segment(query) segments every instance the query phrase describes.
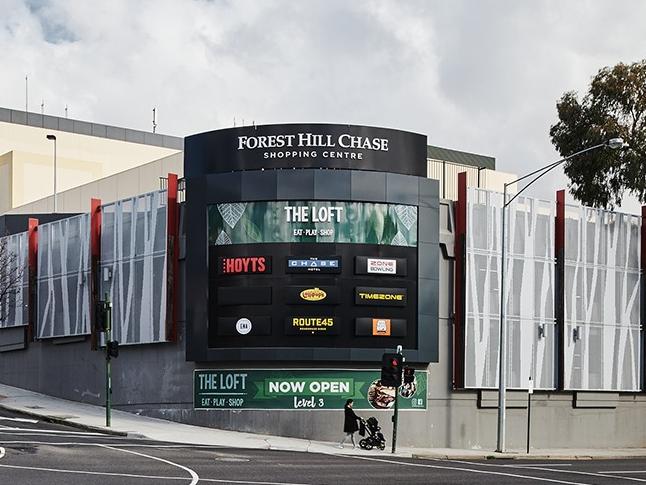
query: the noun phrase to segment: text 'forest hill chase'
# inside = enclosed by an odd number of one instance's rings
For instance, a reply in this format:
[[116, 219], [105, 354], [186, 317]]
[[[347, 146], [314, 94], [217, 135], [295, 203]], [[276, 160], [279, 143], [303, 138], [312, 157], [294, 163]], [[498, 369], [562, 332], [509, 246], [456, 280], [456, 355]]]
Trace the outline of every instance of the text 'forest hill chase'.
[[[324, 149], [321, 155], [325, 158], [341, 158], [362, 159], [364, 155], [360, 152], [343, 150], [365, 150], [387, 152], [389, 140], [386, 138], [356, 136], [345, 133], [338, 136], [308, 133], [299, 133], [297, 134], [263, 135], [259, 136], [238, 136], [238, 150], [309, 148], [317, 148]], [[263, 153], [263, 158], [303, 157], [315, 158], [319, 153], [315, 150], [280, 150]]]

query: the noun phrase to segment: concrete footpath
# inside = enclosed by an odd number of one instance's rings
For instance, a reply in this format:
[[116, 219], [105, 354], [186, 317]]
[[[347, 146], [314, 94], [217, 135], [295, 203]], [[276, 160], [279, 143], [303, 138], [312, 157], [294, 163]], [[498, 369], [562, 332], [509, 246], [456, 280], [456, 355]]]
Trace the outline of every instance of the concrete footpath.
[[[348, 443], [342, 450], [335, 443], [223, 430], [177, 423], [160, 419], [151, 418], [116, 410], [112, 411], [110, 428], [105, 426], [105, 408], [98, 406], [61, 399], [10, 386], [0, 384], [0, 408], [28, 415], [41, 420], [64, 424], [82, 429], [109, 434], [186, 444], [255, 449], [310, 452], [314, 453], [392, 456], [388, 442], [386, 451], [353, 449]], [[646, 458], [646, 448], [612, 449], [566, 449], [532, 450], [529, 455], [522, 451], [512, 451], [505, 453], [497, 453], [492, 450], [439, 449], [398, 447], [396, 456], [435, 460], [528, 459], [550, 460], [615, 459]]]

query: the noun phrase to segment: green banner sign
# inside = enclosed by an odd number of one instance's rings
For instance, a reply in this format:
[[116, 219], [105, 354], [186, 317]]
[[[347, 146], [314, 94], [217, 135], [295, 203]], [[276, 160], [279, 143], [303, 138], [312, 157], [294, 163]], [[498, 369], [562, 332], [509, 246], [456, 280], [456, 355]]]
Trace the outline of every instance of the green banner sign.
[[[373, 410], [390, 410], [394, 404], [395, 388], [381, 386], [379, 372], [360, 370], [331, 370], [309, 369], [287, 370], [253, 369], [255, 370], [194, 370], [194, 409], [260, 409], [264, 410], [323, 409], [342, 409], [347, 399], [354, 399], [354, 409]], [[399, 409], [404, 410], [427, 409], [427, 372], [417, 371], [413, 383], [402, 386], [399, 390]]]
[[214, 245], [265, 243], [310, 243], [317, 242], [370, 244], [417, 247], [417, 206], [374, 203], [318, 201], [262, 201], [215, 204], [208, 207], [209, 243]]

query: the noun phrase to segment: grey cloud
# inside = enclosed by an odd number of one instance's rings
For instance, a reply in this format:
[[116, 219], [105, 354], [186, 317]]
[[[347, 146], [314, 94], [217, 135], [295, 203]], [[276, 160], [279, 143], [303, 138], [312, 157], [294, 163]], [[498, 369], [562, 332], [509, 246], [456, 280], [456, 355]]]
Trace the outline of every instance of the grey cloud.
[[38, 21], [43, 33], [43, 37], [46, 42], [57, 44], [68, 42], [73, 42], [77, 40], [76, 35], [65, 26], [64, 21], [60, 14], [60, 10], [48, 0], [26, 0], [26, 5], [29, 10]]
[[[319, 121], [380, 125], [426, 133], [430, 143], [496, 156], [500, 169], [521, 174], [559, 157], [549, 143], [548, 130], [556, 118], [555, 102], [565, 90], [583, 90], [598, 68], [621, 61], [630, 62], [646, 56], [646, 38], [643, 34], [646, 2], [614, 0], [559, 2], [555, 0], [524, 2], [509, 0], [406, 1], [274, 0], [253, 1], [115, 0], [100, 3], [83, 0], [8, 0], [0, 25], [0, 57], [11, 70], [0, 79], [0, 105], [21, 108], [24, 98], [24, 74], [29, 72], [34, 99], [45, 98], [51, 114], [61, 114], [66, 103], [75, 117], [150, 130], [150, 109], [158, 107], [159, 131], [178, 135], [230, 126], [235, 118], [257, 123]], [[552, 198], [555, 189], [566, 186], [566, 180], [558, 174], [531, 190], [537, 195]]]

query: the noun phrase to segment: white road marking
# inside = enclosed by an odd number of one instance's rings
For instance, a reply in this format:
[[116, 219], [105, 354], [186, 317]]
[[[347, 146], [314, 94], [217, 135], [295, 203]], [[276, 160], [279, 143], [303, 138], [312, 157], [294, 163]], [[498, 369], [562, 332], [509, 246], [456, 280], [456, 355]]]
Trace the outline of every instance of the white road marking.
[[107, 445], [102, 444], [98, 446], [100, 446], [109, 449], [139, 456], [148, 458], [157, 461], [162, 462], [181, 469], [189, 473], [192, 479], [189, 485], [195, 485], [199, 482], [199, 477], [195, 471], [189, 468], [171, 461], [150, 455], [130, 450], [126, 450], [114, 447]]
[[539, 481], [571, 485], [594, 485], [586, 482], [576, 482], [553, 479], [501, 472], [481, 470], [459, 467], [445, 466], [405, 462], [352, 455], [335, 455], [349, 458], [401, 465], [406, 466], [422, 467], [438, 469], [443, 469], [482, 474], [504, 476], [529, 480]]
[[222, 446], [218, 445], [160, 445], [150, 444], [118, 443], [79, 442], [54, 442], [25, 440], [11, 440], [13, 441], [2, 440], [2, 444], [29, 444], [40, 445], [63, 446], [99, 446], [105, 444], [111, 444], [116, 445], [122, 448], [128, 447], [133, 448], [144, 448], [167, 449], [208, 449], [219, 450], [226, 449]]
[[[52, 472], [63, 473], [108, 476], [114, 476], [132, 478], [140, 478], [145, 479], [186, 481], [187, 477], [157, 476], [132, 474], [109, 472], [101, 472], [80, 470], [58, 469], [9, 465], [0, 464], [0, 468], [7, 468], [28, 470]], [[245, 481], [218, 479], [199, 478], [200, 481], [218, 483], [232, 483], [244, 485], [309, 485], [302, 483], [278, 482], [252, 481]]]
[[62, 469], [45, 468], [41, 467], [35, 467], [12, 465], [0, 464], [0, 468], [7, 468], [28, 470], [63, 473], [92, 475], [111, 476], [134, 478], [156, 479], [157, 480], [163, 479], [164, 480], [179, 480], [186, 481], [187, 477], [176, 477], [156, 476], [132, 474], [111, 472], [102, 472], [82, 470]]
[[573, 465], [570, 463], [566, 464], [546, 463], [541, 463], [537, 464], [531, 463], [533, 464], [511, 465], [500, 465], [503, 467], [509, 467], [513, 468], [521, 466], [526, 468], [537, 467], [547, 466], [556, 467], [568, 467]]
[[515, 465], [503, 465], [484, 463], [476, 463], [459, 460], [447, 460], [458, 463], [462, 463], [486, 467], [498, 467], [539, 470], [565, 474], [565, 473], [597, 477], [609, 478], [632, 481], [646, 482], [646, 480], [642, 479], [612, 475], [603, 472], [597, 473], [574, 470], [555, 469], [551, 468], [535, 466], [528, 466], [523, 464]]
[[634, 470], [614, 471], [604, 471], [602, 470], [598, 472], [600, 473], [619, 474], [637, 474], [646, 473], [646, 470]]
[[80, 432], [61, 430], [34, 429], [26, 428], [6, 427], [8, 428], [0, 428], [0, 434], [50, 434], [55, 435], [60, 434], [67, 435], [90, 436], [106, 436], [106, 434], [95, 432]]
[[38, 420], [22, 418], [1, 417], [0, 417], [0, 420], [12, 421], [19, 422], [30, 423], [34, 423], [34, 424], [39, 422]]
[[2, 447], [0, 447], [0, 459], [4, 457], [5, 455], [5, 449]]

